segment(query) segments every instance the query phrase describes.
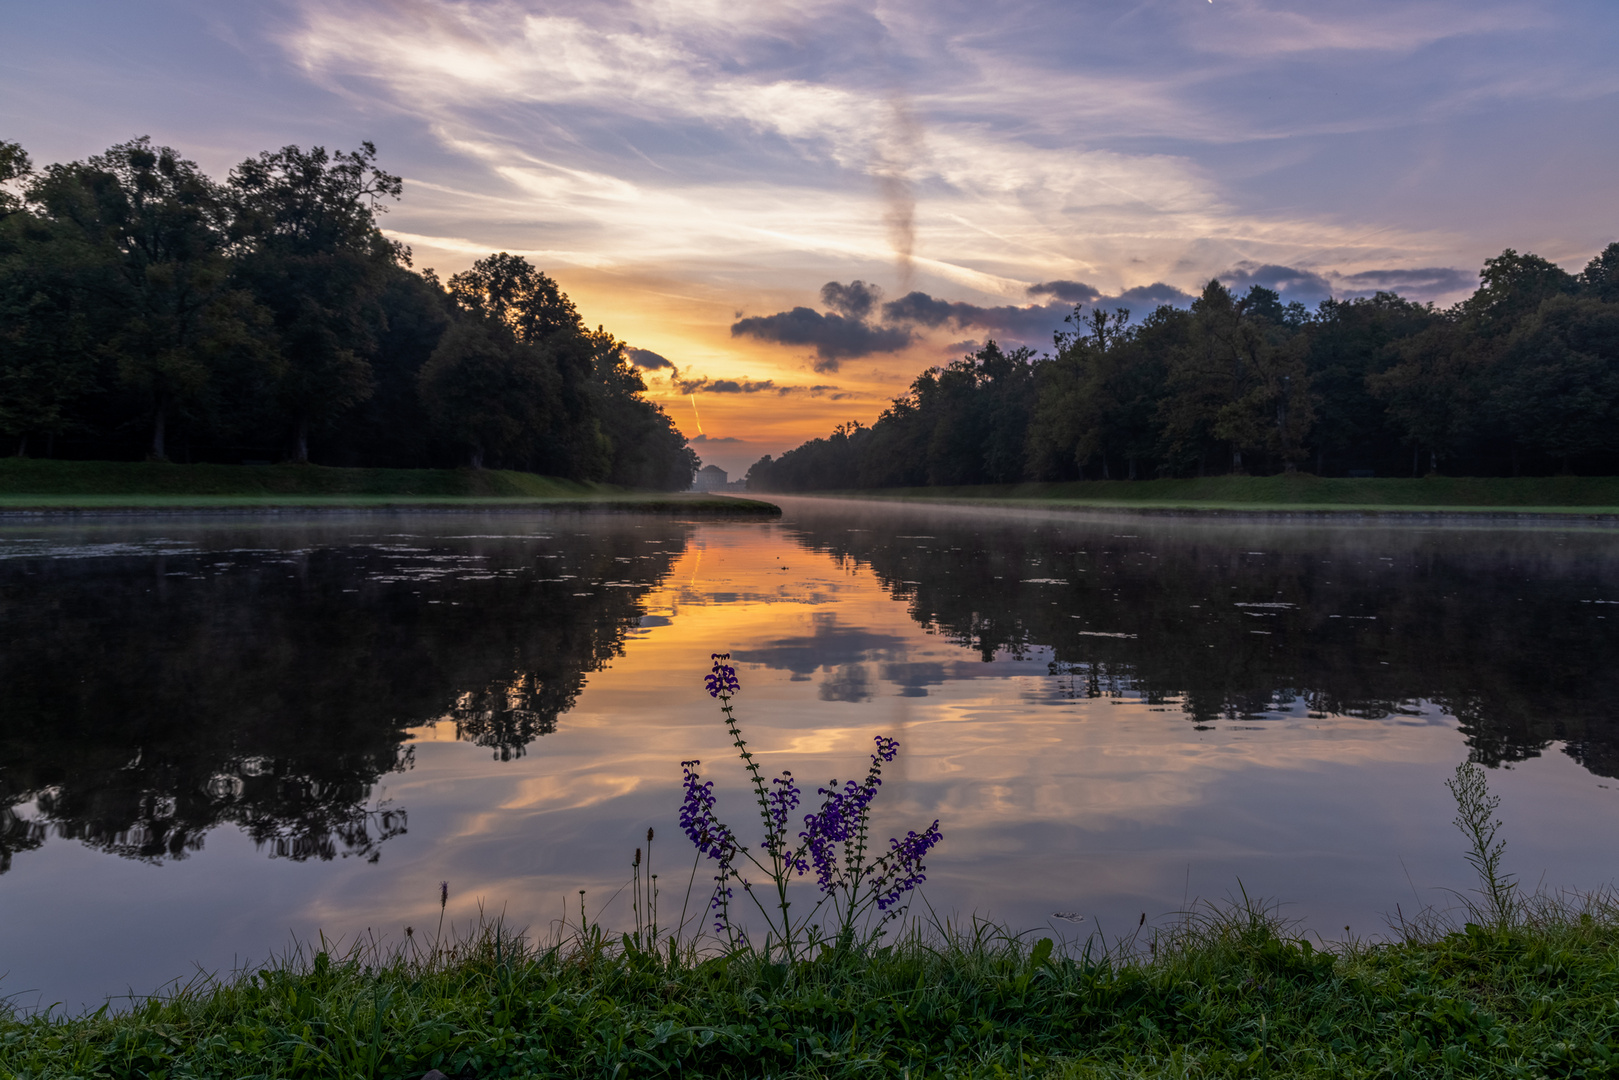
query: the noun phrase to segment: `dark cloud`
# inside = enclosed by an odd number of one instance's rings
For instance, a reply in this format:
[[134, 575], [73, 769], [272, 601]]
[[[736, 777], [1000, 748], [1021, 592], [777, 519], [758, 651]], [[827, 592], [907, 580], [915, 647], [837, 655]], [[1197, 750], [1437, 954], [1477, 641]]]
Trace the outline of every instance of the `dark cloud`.
[[825, 283], [821, 291], [821, 300], [824, 305], [851, 319], [864, 320], [872, 313], [882, 296], [882, 290], [878, 287], [860, 280], [855, 280], [845, 285], [835, 281]]
[[995, 331], [1016, 339], [1029, 340], [1049, 338], [1051, 332], [1061, 326], [1065, 317], [1071, 313], [1072, 305], [1060, 301], [1042, 305], [985, 307], [962, 302], [940, 300], [920, 291], [914, 291], [899, 299], [882, 305], [884, 319], [891, 323], [939, 327], [947, 324], [959, 329], [974, 328]]
[[1340, 276], [1339, 281], [1355, 290], [1404, 292], [1409, 291], [1424, 294], [1440, 294], [1476, 288], [1478, 279], [1476, 273], [1454, 268], [1433, 267], [1417, 269], [1391, 269], [1366, 271]]
[[1315, 303], [1331, 297], [1333, 288], [1325, 277], [1313, 271], [1274, 264], [1257, 264], [1245, 262], [1218, 276], [1220, 281], [1239, 294], [1256, 285], [1273, 290], [1279, 294], [1284, 302], [1299, 301], [1307, 303]]
[[811, 366], [818, 372], [836, 371], [842, 359], [860, 357], [880, 352], [894, 352], [910, 344], [913, 335], [907, 328], [892, 326], [874, 326], [860, 320], [836, 314], [823, 314], [806, 307], [796, 307], [790, 311], [741, 319], [732, 325], [731, 336], [749, 336], [786, 345], [813, 345], [818, 356]]
[[1194, 299], [1192, 295], [1180, 289], [1162, 282], [1156, 282], [1150, 285], [1134, 287], [1123, 291], [1116, 297], [1099, 299], [1097, 307], [1125, 306], [1135, 310], [1155, 309], [1161, 305], [1188, 306]]
[[954, 342], [946, 352], [977, 351], [982, 337], [993, 337], [1006, 342], [1038, 346], [1048, 344], [1077, 305], [1120, 306], [1150, 310], [1162, 304], [1187, 305], [1193, 297], [1179, 289], [1161, 282], [1126, 290], [1117, 297], [1104, 297], [1094, 286], [1064, 279], [1030, 285], [1029, 294], [1055, 298], [1042, 304], [986, 306], [937, 298], [915, 290], [893, 301], [881, 303], [881, 289], [857, 279], [849, 283], [827, 282], [821, 290], [821, 301], [833, 311], [824, 314], [803, 306], [772, 315], [739, 319], [732, 327], [733, 336], [751, 336], [784, 344], [814, 345], [818, 358], [813, 365], [816, 371], [837, 371], [840, 359], [897, 351], [912, 343], [916, 328], [982, 331], [981, 337]]
[[711, 437], [704, 434], [699, 434], [693, 437], [688, 438], [688, 443], [696, 445], [708, 445], [737, 444], [745, 441], [735, 437]]
[[712, 379], [705, 376], [688, 379], [675, 379], [675, 386], [680, 394], [685, 395], [699, 392], [721, 394], [744, 394], [771, 393], [781, 396], [805, 393], [815, 396], [838, 389], [836, 385], [820, 384], [812, 386], [790, 385], [780, 385], [771, 380], [727, 379]]
[[680, 394], [690, 394], [700, 392], [723, 394], [749, 394], [776, 391], [780, 389], [772, 380], [757, 381], [745, 379], [711, 379], [707, 377], [699, 377], [691, 379], [681, 379], [676, 382]]
[[625, 350], [627, 357], [632, 364], [645, 370], [674, 369], [675, 365], [669, 359], [649, 350], [631, 347]]
[[1037, 283], [1028, 287], [1027, 291], [1030, 296], [1050, 296], [1058, 300], [1071, 304], [1080, 304], [1094, 301], [1100, 297], [1100, 291], [1089, 285], [1080, 282], [1065, 280], [1054, 280], [1047, 282]]

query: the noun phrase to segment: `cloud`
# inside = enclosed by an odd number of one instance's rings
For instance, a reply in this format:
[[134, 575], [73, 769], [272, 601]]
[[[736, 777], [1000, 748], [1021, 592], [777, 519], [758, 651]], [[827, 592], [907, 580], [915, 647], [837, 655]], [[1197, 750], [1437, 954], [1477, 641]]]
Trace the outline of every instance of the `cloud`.
[[802, 394], [819, 397], [828, 392], [839, 390], [836, 385], [820, 384], [811, 386], [778, 384], [773, 380], [725, 379], [712, 379], [706, 376], [689, 379], [675, 378], [674, 386], [682, 396], [700, 392], [718, 394], [751, 394], [770, 393], [779, 396]]
[[1089, 285], [1080, 282], [1067, 280], [1054, 280], [1030, 285], [1027, 290], [1029, 296], [1051, 296], [1058, 300], [1073, 304], [1079, 304], [1094, 301], [1100, 297], [1100, 291]]
[[890, 326], [873, 326], [861, 320], [834, 314], [822, 314], [808, 307], [795, 307], [791, 311], [742, 319], [731, 325], [732, 336], [749, 336], [786, 345], [813, 345], [817, 355], [812, 367], [819, 372], [837, 371], [842, 359], [861, 357], [880, 352], [895, 352], [910, 344], [913, 336], [908, 329]]
[[645, 349], [630, 347], [625, 350], [627, 358], [635, 366], [645, 370], [651, 370], [668, 369], [672, 371], [677, 370], [671, 361], [659, 354]]
[[1281, 265], [1243, 262], [1217, 277], [1236, 293], [1245, 292], [1255, 284], [1277, 292], [1284, 302], [1299, 301], [1310, 304], [1332, 297], [1333, 289], [1326, 277], [1314, 271]]
[[1192, 295], [1180, 289], [1162, 282], [1156, 282], [1149, 285], [1130, 288], [1113, 297], [1100, 298], [1095, 305], [1102, 307], [1125, 306], [1134, 309], [1154, 309], [1163, 305], [1183, 307], [1189, 305], [1194, 299]]
[[876, 286], [857, 279], [845, 285], [835, 281], [828, 282], [821, 288], [821, 298], [824, 305], [851, 319], [864, 320], [871, 314], [882, 296], [882, 290]]
[[740, 444], [746, 440], [734, 437], [715, 437], [700, 433], [687, 439], [688, 443], [694, 445], [711, 446], [729, 444]]
[[931, 328], [949, 325], [962, 330], [973, 328], [1000, 332], [1004, 335], [1021, 340], [1046, 339], [1072, 311], [1073, 304], [1060, 301], [1024, 307], [1010, 305], [987, 307], [963, 302], [941, 300], [919, 291], [913, 291], [900, 299], [884, 304], [882, 310], [885, 321], [896, 324], [914, 324]]
[[1393, 269], [1371, 270], [1336, 276], [1336, 280], [1356, 290], [1410, 292], [1421, 295], [1437, 295], [1475, 289], [1479, 280], [1476, 273], [1454, 268], [1431, 267], [1418, 269]]

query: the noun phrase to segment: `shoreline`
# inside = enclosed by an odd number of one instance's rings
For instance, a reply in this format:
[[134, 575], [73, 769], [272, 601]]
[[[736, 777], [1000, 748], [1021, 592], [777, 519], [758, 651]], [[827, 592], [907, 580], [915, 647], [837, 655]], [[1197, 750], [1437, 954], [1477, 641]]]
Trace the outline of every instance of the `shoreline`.
[[260, 516], [326, 514], [398, 514], [421, 513], [454, 514], [516, 514], [537, 512], [614, 513], [643, 513], [702, 516], [779, 517], [782, 511], [778, 505], [759, 499], [707, 496], [692, 498], [681, 495], [636, 497], [526, 498], [448, 498], [425, 496], [418, 500], [395, 496], [334, 496], [326, 499], [291, 496], [279, 498], [246, 496], [61, 496], [0, 496], [0, 522], [57, 518], [157, 516]]
[[1274, 520], [1391, 522], [1500, 522], [1594, 524], [1619, 528], [1619, 507], [1528, 506], [1517, 508], [1494, 506], [1444, 506], [1416, 508], [1394, 504], [1348, 505], [1314, 504], [1259, 506], [1236, 503], [1178, 504], [1091, 502], [1046, 498], [933, 495], [886, 495], [863, 492], [770, 493], [777, 497], [891, 503], [912, 507], [938, 506], [942, 507], [1001, 508], [1082, 514], [1238, 520]]
[[759, 493], [787, 497], [877, 501], [913, 506], [955, 506], [1106, 515], [1245, 520], [1481, 523], [1485, 522], [1610, 525], [1619, 523], [1619, 477], [1474, 478], [1470, 477], [1385, 478], [1321, 478], [1306, 473], [1263, 477], [1239, 476], [1131, 481], [1110, 480], [943, 487], [923, 487]]

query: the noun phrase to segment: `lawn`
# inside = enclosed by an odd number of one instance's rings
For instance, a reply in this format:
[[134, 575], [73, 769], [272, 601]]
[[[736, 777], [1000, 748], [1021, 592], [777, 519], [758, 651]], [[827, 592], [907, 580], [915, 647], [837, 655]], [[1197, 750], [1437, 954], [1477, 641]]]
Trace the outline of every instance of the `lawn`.
[[1297, 473], [1262, 477], [1240, 476], [1134, 481], [1086, 481], [995, 486], [886, 489], [839, 493], [868, 498], [978, 502], [1147, 510], [1191, 510], [1261, 512], [1484, 513], [1619, 514], [1619, 477], [1457, 478], [1326, 478]]
[[86, 462], [9, 458], [0, 460], [0, 510], [114, 510], [300, 508], [441, 508], [550, 506], [707, 512], [774, 513], [776, 508], [759, 500], [640, 491], [503, 470], [358, 469], [307, 465], [180, 465], [151, 462]]

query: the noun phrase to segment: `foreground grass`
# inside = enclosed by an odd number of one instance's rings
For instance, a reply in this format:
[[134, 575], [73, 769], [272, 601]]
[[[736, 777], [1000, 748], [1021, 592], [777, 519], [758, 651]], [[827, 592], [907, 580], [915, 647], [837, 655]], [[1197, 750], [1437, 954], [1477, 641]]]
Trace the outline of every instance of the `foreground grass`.
[[1328, 511], [1383, 512], [1619, 514], [1619, 477], [1463, 478], [1326, 478], [1298, 473], [1263, 477], [1235, 476], [1137, 481], [1090, 481], [992, 486], [890, 489], [842, 493], [864, 497], [925, 501], [1020, 503], [1031, 505], [1156, 510], [1198, 510], [1258, 512], [1313, 512]]
[[859, 959], [825, 957], [790, 968], [749, 954], [710, 957], [642, 951], [594, 933], [551, 948], [530, 948], [492, 928], [433, 958], [370, 949], [284, 961], [221, 986], [196, 988], [119, 1013], [74, 1018], [0, 1017], [0, 1077], [418, 1077], [432, 1067], [456, 1077], [786, 1076], [1331, 1077], [1591, 1077], [1619, 1075], [1619, 923], [1609, 908], [1509, 930], [1470, 929], [1393, 944], [1313, 947], [1261, 910], [1236, 908], [1206, 913], [1130, 949], [1056, 951], [977, 926], [966, 933], [919, 936]]
[[671, 508], [684, 511], [775, 512], [774, 506], [757, 500], [644, 492], [504, 470], [352, 469], [309, 465], [179, 465], [149, 462], [87, 462], [0, 458], [0, 510], [46, 509], [55, 510], [294, 507], [298, 508], [478, 506], [583, 505], [633, 509]]

